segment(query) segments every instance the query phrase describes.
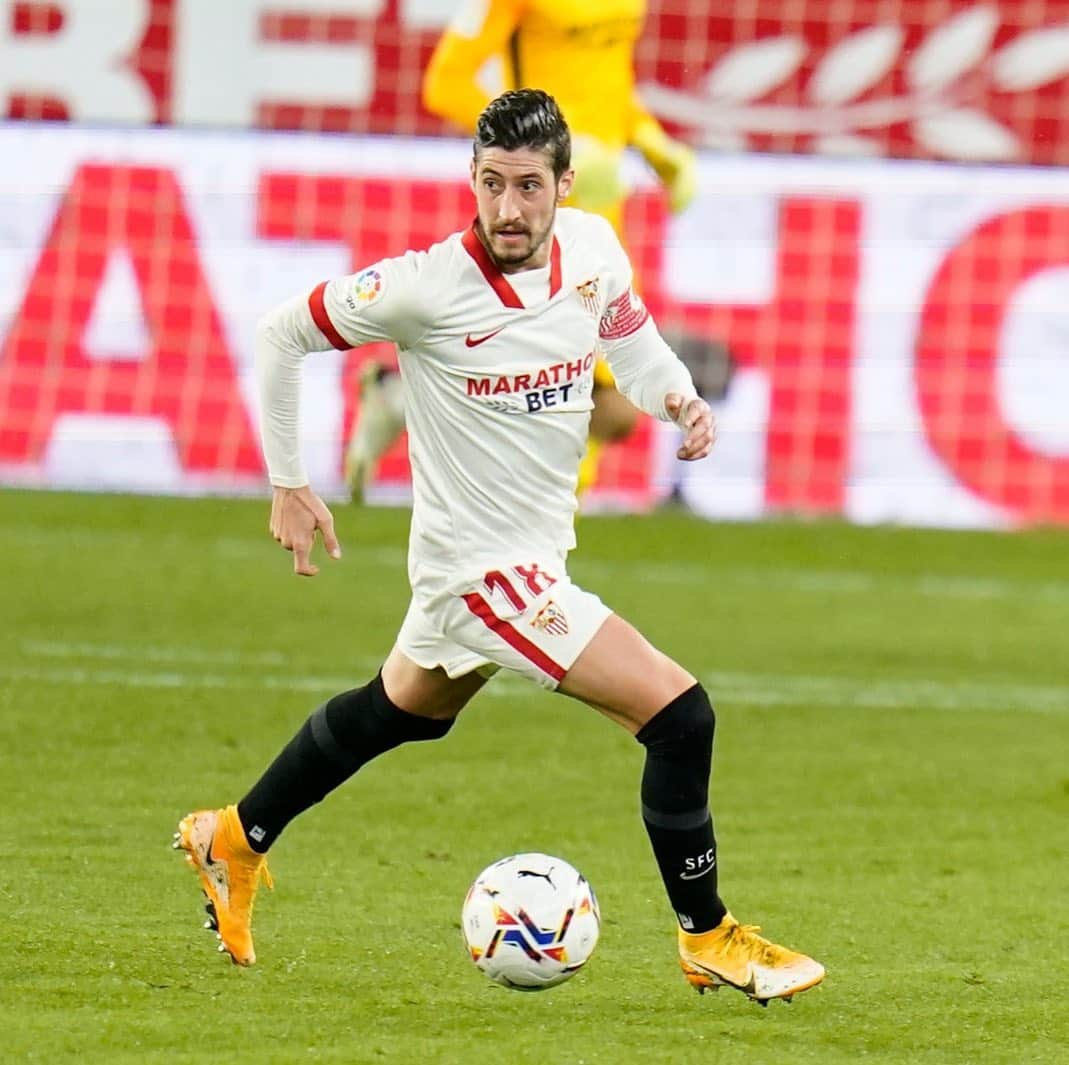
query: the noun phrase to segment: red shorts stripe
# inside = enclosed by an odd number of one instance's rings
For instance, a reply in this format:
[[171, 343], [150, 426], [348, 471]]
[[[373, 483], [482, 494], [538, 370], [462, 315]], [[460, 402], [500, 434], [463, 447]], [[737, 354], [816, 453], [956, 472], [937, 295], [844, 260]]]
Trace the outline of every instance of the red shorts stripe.
[[314, 321], [316, 325], [334, 348], [344, 351], [349, 350], [353, 345], [347, 342], [334, 327], [325, 306], [324, 295], [327, 282], [321, 282], [312, 292], [309, 297], [309, 307]]
[[564, 678], [566, 670], [550, 658], [537, 646], [510, 624], [496, 616], [487, 602], [478, 593], [467, 593], [463, 597], [470, 611], [483, 622], [486, 626], [528, 660], [559, 683]]

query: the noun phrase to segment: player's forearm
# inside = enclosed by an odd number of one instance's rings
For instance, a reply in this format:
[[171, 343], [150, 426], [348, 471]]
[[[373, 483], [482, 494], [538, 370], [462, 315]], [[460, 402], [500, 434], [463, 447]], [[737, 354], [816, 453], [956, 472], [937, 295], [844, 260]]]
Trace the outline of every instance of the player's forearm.
[[674, 214], [685, 210], [693, 200], [697, 191], [696, 161], [693, 150], [685, 144], [669, 136], [654, 117], [637, 106], [633, 111], [634, 119], [629, 143], [636, 147], [656, 173], [668, 193], [670, 207]]
[[663, 422], [673, 420], [665, 408], [665, 397], [673, 392], [684, 396], [684, 404], [697, 395], [690, 373], [661, 337], [651, 318], [635, 332], [612, 345], [606, 353], [619, 390], [639, 409]]
[[456, 80], [442, 71], [439, 76], [428, 75], [423, 84], [423, 105], [429, 112], [452, 123], [467, 132], [474, 128], [479, 117], [489, 100], [489, 96], [483, 93], [474, 82], [469, 82], [463, 78]]
[[660, 123], [643, 105], [637, 94], [633, 94], [629, 117], [628, 143], [642, 152], [652, 143], [660, 143], [666, 136], [663, 128]]
[[473, 130], [481, 113], [491, 99], [480, 87], [476, 79], [477, 72], [486, 59], [485, 48], [480, 40], [468, 40], [448, 32], [442, 39], [432, 56], [422, 83], [422, 103], [429, 112], [453, 123], [467, 132]]
[[293, 299], [268, 312], [259, 322], [256, 334], [255, 353], [260, 402], [260, 421], [263, 452], [271, 485], [294, 488], [308, 484], [308, 476], [300, 453], [299, 438], [300, 393], [303, 362], [307, 352], [321, 350], [326, 346], [309, 310], [307, 296]]

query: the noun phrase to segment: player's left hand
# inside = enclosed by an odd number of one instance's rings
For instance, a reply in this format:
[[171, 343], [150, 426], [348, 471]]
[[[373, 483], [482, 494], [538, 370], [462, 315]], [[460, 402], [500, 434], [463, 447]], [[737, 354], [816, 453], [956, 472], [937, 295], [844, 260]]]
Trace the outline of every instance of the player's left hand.
[[685, 434], [684, 440], [677, 452], [677, 458], [686, 461], [694, 461], [706, 457], [711, 451], [716, 439], [716, 422], [708, 403], [699, 397], [693, 398], [684, 405], [684, 396], [678, 393], [670, 393], [665, 400], [665, 409]]

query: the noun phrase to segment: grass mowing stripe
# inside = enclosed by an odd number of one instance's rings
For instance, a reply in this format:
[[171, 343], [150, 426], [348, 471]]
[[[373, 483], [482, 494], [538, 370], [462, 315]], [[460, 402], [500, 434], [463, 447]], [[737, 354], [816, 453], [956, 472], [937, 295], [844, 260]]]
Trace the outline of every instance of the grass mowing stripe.
[[354, 678], [319, 676], [281, 677], [235, 674], [231, 676], [216, 674], [112, 669], [9, 667], [0, 667], [0, 680], [61, 685], [91, 685], [116, 686], [125, 688], [277, 690], [301, 692], [332, 692], [352, 687]]
[[[697, 561], [646, 561], [641, 565], [643, 579], [685, 584], [710, 582], [714, 587], [736, 587], [818, 594], [869, 595], [889, 590], [939, 599], [990, 600], [1027, 598], [1030, 602], [1069, 602], [1069, 580], [1022, 580], [984, 575], [882, 573], [859, 569], [811, 569], [710, 565]], [[105, 545], [147, 546], [148, 540], [142, 534], [126, 530], [70, 529], [0, 527], [0, 539], [44, 541], [56, 539], [68, 547], [98, 547]], [[598, 559], [583, 551], [568, 563], [573, 576], [612, 579], [635, 573], [635, 563]], [[403, 546], [343, 544], [344, 555], [365, 563], [396, 568], [403, 573], [408, 553]], [[224, 536], [213, 539], [205, 548], [217, 557], [248, 558], [250, 554], [272, 546], [267, 537], [244, 537]], [[157, 548], [188, 547], [186, 539], [171, 534], [151, 539]]]
[[[1035, 713], [1069, 713], [1069, 688], [992, 683], [986, 685], [909, 679], [871, 681], [863, 678], [840, 676], [799, 676], [712, 672], [703, 679], [720, 703], [761, 706], [802, 705], [841, 709], [897, 709], [921, 707], [946, 711], [1007, 710]], [[107, 669], [22, 667], [0, 667], [0, 679], [58, 684], [90, 684], [140, 688], [161, 688], [275, 690], [315, 693], [344, 690], [356, 683], [356, 672], [378, 669], [378, 660], [355, 660], [353, 676], [317, 674], [285, 676]], [[502, 674], [483, 691], [489, 695], [506, 699], [532, 696], [540, 691], [520, 678]], [[77, 650], [70, 657], [81, 657]]]
[[710, 673], [703, 679], [719, 702], [766, 706], [785, 705], [821, 706], [826, 708], [887, 709], [923, 708], [949, 711], [998, 710], [1061, 714], [1069, 713], [1069, 688], [1053, 686], [1026, 686], [993, 682], [988, 684], [950, 683], [920, 679], [877, 680], [840, 676], [770, 676], [741, 673]]
[[279, 651], [247, 652], [216, 650], [178, 645], [165, 647], [152, 645], [24, 640], [19, 645], [24, 654], [37, 657], [123, 659], [134, 658], [151, 662], [214, 663], [232, 665], [285, 665], [292, 659]]
[[[191, 547], [189, 538], [175, 534], [149, 535], [128, 529], [98, 529], [86, 527], [60, 528], [36, 526], [29, 529], [0, 525], [0, 542], [6, 540], [21, 543], [29, 536], [38, 544], [57, 543], [68, 549], [100, 549], [105, 547], [128, 548], [144, 548], [151, 547], [168, 550], [187, 550]], [[277, 551], [277, 547], [266, 533], [262, 537], [218, 536], [199, 546], [215, 556], [229, 558], [246, 558], [259, 551]], [[345, 544], [344, 554], [382, 565], [396, 566], [403, 571], [407, 558], [407, 549], [401, 546], [371, 546], [359, 544]]]
[[[882, 574], [859, 570], [805, 570], [771, 567], [735, 567], [723, 569], [698, 563], [658, 562], [642, 564], [643, 579], [679, 583], [709, 583], [715, 587], [746, 587], [770, 591], [812, 592], [816, 594], [867, 595], [888, 590], [895, 590], [926, 597], [977, 600], [1027, 598], [1031, 601], [1069, 601], [1069, 581], [1021, 581], [999, 578], [927, 574], [905, 576], [898, 574]], [[578, 559], [572, 568], [579, 574], [587, 573], [596, 577], [617, 578], [634, 570], [634, 564], [620, 564], [585, 558]]]
[[[6, 681], [78, 686], [92, 685], [128, 688], [206, 690], [262, 690], [330, 694], [349, 689], [378, 669], [382, 662], [368, 660], [357, 665], [360, 674], [345, 676], [314, 675], [296, 676], [247, 675], [238, 673], [233, 675], [112, 669], [9, 667], [0, 666], [0, 682]], [[492, 697], [515, 698], [540, 694], [541, 690], [517, 678], [515, 686], [490, 685], [483, 691]]]

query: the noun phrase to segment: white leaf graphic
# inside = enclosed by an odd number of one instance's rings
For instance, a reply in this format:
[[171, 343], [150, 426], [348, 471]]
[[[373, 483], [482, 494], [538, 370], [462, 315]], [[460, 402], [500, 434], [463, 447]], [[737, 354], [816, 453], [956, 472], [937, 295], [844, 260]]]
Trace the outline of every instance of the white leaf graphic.
[[997, 9], [990, 7], [974, 7], [963, 11], [932, 31], [911, 56], [906, 65], [906, 76], [911, 86], [919, 91], [936, 92], [945, 88], [981, 61], [988, 51], [999, 21]]
[[962, 108], [948, 110], [919, 119], [913, 123], [912, 130], [918, 141], [929, 150], [946, 158], [970, 161], [1005, 161], [1019, 157], [1020, 145], [1013, 133], [980, 111]]
[[883, 148], [879, 141], [863, 136], [850, 134], [837, 134], [820, 137], [813, 144], [814, 151], [824, 155], [853, 158], [878, 156], [883, 154]]
[[898, 25], [883, 25], [864, 28], [844, 38], [823, 58], [809, 82], [808, 93], [814, 102], [824, 105], [840, 104], [856, 98], [880, 80], [894, 64], [902, 45], [904, 31]]
[[1069, 25], [1035, 30], [1020, 35], [1000, 49], [993, 57], [992, 76], [996, 88], [1008, 91], [1022, 91], [1035, 89], [1069, 74]]
[[707, 95], [721, 101], [742, 102], [757, 99], [789, 78], [797, 69], [806, 53], [806, 45], [800, 38], [783, 36], [746, 43], [729, 51], [705, 77], [704, 90]]

